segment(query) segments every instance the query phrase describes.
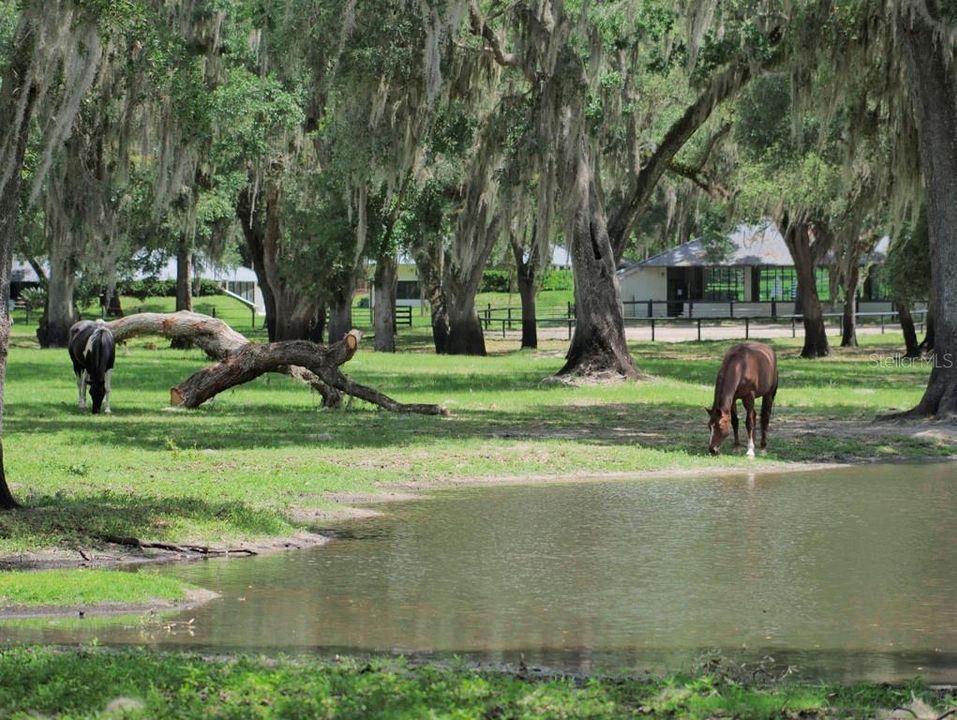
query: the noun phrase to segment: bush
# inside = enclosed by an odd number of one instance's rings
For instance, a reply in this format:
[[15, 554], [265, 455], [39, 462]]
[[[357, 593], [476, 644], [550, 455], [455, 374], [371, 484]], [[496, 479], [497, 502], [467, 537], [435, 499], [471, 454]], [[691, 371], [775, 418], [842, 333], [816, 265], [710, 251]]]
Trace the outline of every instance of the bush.
[[544, 275], [542, 283], [542, 290], [553, 291], [569, 291], [574, 289], [573, 274], [572, 270], [559, 270], [548, 270]]
[[33, 310], [43, 308], [46, 302], [46, 290], [41, 287], [25, 287], [19, 294], [18, 300], [22, 301], [24, 307], [28, 310]]
[[511, 292], [511, 272], [503, 270], [487, 269], [483, 273], [482, 282], [478, 292]]
[[[129, 295], [142, 300], [148, 297], [176, 297], [176, 280], [161, 280], [148, 278], [126, 282], [118, 285], [118, 292], [123, 295]], [[221, 289], [215, 281], [207, 279], [203, 279], [193, 282], [193, 296], [197, 297], [217, 295], [221, 293]]]

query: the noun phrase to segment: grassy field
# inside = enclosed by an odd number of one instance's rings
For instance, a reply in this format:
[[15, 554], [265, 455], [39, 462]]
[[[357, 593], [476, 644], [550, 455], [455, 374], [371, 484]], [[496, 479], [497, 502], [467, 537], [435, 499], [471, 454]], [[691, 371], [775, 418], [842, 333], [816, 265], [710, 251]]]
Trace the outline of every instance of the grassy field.
[[589, 679], [584, 681], [567, 678], [532, 680], [501, 673], [479, 672], [465, 668], [414, 667], [401, 660], [323, 662], [309, 659], [264, 660], [255, 658], [215, 659], [193, 655], [153, 654], [143, 651], [20, 649], [0, 650], [0, 717], [53, 716], [63, 718], [391, 718], [632, 718], [638, 716], [696, 718], [854, 718], [890, 716], [889, 710], [907, 706], [909, 713], [899, 717], [937, 717], [957, 702], [953, 692], [934, 692], [918, 687], [857, 686], [845, 687], [779, 685], [764, 687], [741, 683], [720, 673], [652, 680]]
[[453, 413], [449, 418], [396, 416], [358, 401], [339, 412], [321, 409], [318, 396], [284, 377], [265, 377], [225, 393], [193, 412], [168, 408], [168, 389], [208, 363], [199, 351], [172, 351], [161, 340], [137, 339], [119, 350], [114, 378], [113, 415], [94, 417], [77, 411], [75, 383], [65, 350], [38, 350], [29, 325], [16, 325], [9, 365], [4, 441], [8, 478], [26, 510], [0, 515], [0, 557], [46, 548], [93, 547], [104, 534], [168, 541], [214, 544], [288, 535], [320, 518], [344, 495], [373, 492], [394, 484], [416, 487], [453, 480], [703, 468], [758, 467], [775, 462], [812, 462], [951, 455], [955, 447], [946, 437], [869, 424], [876, 413], [912, 405], [920, 398], [928, 368], [875, 362], [898, 351], [894, 336], [866, 337], [866, 346], [819, 361], [800, 360], [793, 340], [775, 343], [781, 357], [781, 382], [768, 455], [749, 462], [740, 452], [707, 457], [705, 405], [710, 404], [715, 371], [727, 343], [635, 344], [632, 349], [640, 367], [652, 377], [642, 382], [571, 387], [541, 382], [561, 367], [564, 343], [546, 343], [538, 352], [516, 351], [513, 343], [490, 340], [488, 358], [438, 357], [429, 352], [426, 332], [402, 334], [403, 353], [376, 354], [365, 346], [345, 368], [351, 375], [404, 401], [440, 402]]
[[25, 573], [0, 573], [0, 606], [31, 607], [58, 606], [86, 606], [107, 603], [120, 603], [138, 605], [147, 605], [156, 601], [178, 601], [184, 599], [187, 587], [177, 580], [146, 572], [136, 573], [120, 573], [104, 570], [61, 570], [57, 569]]
[[[169, 409], [168, 389], [208, 363], [199, 351], [172, 351], [162, 339], [139, 338], [118, 350], [112, 416], [81, 415], [76, 407], [76, 388], [66, 351], [37, 349], [31, 323], [15, 325], [9, 368], [3, 445], [9, 480], [26, 509], [0, 515], [0, 559], [11, 561], [49, 550], [77, 558], [112, 534], [173, 543], [250, 544], [328, 523], [329, 511], [365, 494], [461, 480], [567, 477], [616, 472], [761, 468], [788, 463], [953, 456], [955, 434], [871, 423], [877, 413], [911, 406], [920, 398], [929, 368], [897, 363], [895, 336], [867, 336], [863, 347], [816, 361], [799, 360], [795, 341], [775, 341], [781, 364], [781, 383], [768, 453], [750, 462], [739, 452], [708, 457], [705, 413], [720, 357], [729, 343], [634, 344], [632, 350], [646, 381], [572, 386], [543, 382], [561, 366], [565, 343], [549, 342], [533, 353], [490, 337], [487, 358], [436, 357], [430, 351], [427, 323], [401, 333], [398, 355], [376, 354], [365, 344], [345, 369], [357, 379], [405, 401], [440, 402], [452, 411], [450, 418], [396, 416], [357, 402], [335, 412], [321, 409], [318, 396], [284, 377], [265, 377], [223, 394], [194, 412]], [[532, 680], [459, 668], [413, 667], [396, 660], [325, 662], [305, 659], [267, 660], [248, 658], [216, 661], [189, 655], [12, 648], [0, 651], [0, 717], [246, 717], [548, 717], [860, 717], [912, 702], [912, 690], [940, 714], [955, 700], [916, 688], [743, 685], [719, 673], [651, 680]], [[86, 605], [105, 601], [144, 602], [182, 598], [182, 586], [158, 587], [152, 574], [74, 570], [60, 573], [0, 573], [0, 605]], [[217, 313], [253, 337], [262, 337], [218, 298]], [[147, 309], [168, 310], [164, 299]]]

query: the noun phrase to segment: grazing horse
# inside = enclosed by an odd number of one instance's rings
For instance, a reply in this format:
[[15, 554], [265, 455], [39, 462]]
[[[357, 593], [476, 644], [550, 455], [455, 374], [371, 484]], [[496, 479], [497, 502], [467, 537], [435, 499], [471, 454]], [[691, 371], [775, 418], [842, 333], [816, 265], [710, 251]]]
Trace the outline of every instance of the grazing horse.
[[102, 320], [77, 322], [70, 329], [68, 348], [76, 376], [79, 394], [78, 406], [82, 410], [86, 410], [86, 385], [89, 384], [92, 403], [92, 414], [98, 414], [101, 410], [108, 415], [111, 411], [109, 397], [111, 390], [111, 378], [115, 355], [115, 341], [110, 330]]
[[761, 449], [767, 448], [767, 432], [774, 400], [778, 385], [778, 375], [775, 352], [768, 346], [761, 343], [743, 343], [731, 347], [725, 355], [717, 375], [713, 407], [707, 408], [710, 429], [709, 451], [711, 455], [717, 455], [721, 445], [729, 433], [729, 422], [733, 426], [735, 447], [740, 446], [738, 434], [739, 423], [735, 407], [737, 399], [741, 400], [746, 412], [746, 424], [748, 435], [748, 457], [754, 457], [754, 437], [755, 421], [754, 400], [759, 397], [763, 398], [761, 412]]

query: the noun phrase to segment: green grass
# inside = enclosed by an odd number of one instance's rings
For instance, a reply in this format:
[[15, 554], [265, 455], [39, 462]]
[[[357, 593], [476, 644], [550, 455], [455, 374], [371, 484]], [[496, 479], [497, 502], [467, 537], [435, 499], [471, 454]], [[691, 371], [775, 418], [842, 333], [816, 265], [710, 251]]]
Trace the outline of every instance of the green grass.
[[555, 678], [532, 680], [501, 673], [480, 672], [463, 667], [414, 666], [401, 659], [323, 661], [307, 658], [270, 660], [246, 657], [220, 659], [174, 653], [154, 654], [141, 650], [107, 651], [88, 649], [60, 651], [44, 648], [14, 648], [0, 651], [0, 717], [127, 718], [461, 718], [630, 718], [638, 716], [690, 718], [732, 717], [753, 719], [774, 718], [874, 717], [881, 711], [922, 701], [939, 714], [955, 704], [954, 692], [936, 693], [918, 685], [900, 688], [871, 685], [844, 687], [783, 685], [766, 687], [741, 684], [711, 675], [652, 680]]
[[81, 570], [49, 570], [26, 573], [0, 573], [0, 607], [19, 606], [26, 607], [49, 606], [83, 606], [109, 603], [148, 604], [157, 600], [172, 601], [183, 600], [187, 586], [176, 580], [147, 572], [129, 573], [87, 569]]
[[77, 411], [75, 383], [66, 350], [38, 350], [28, 325], [15, 326], [9, 366], [4, 433], [5, 462], [14, 492], [28, 509], [0, 515], [0, 556], [43, 548], [94, 547], [105, 534], [175, 542], [224, 543], [291, 534], [319, 509], [333, 507], [328, 494], [375, 491], [390, 483], [416, 485], [453, 479], [699, 468], [749, 468], [775, 461], [818, 461], [929, 457], [953, 454], [953, 446], [933, 437], [910, 438], [893, 429], [870, 430], [874, 414], [916, 404], [926, 383], [927, 367], [880, 367], [871, 356], [896, 353], [895, 336], [865, 336], [863, 348], [818, 361], [799, 360], [795, 341], [775, 341], [781, 360], [781, 384], [767, 455], [750, 462], [739, 453], [708, 458], [705, 407], [712, 400], [714, 375], [727, 342], [632, 345], [638, 365], [653, 378], [642, 382], [572, 387], [541, 382], [561, 366], [565, 343], [548, 341], [539, 352], [515, 351], [515, 343], [489, 339], [489, 358], [440, 357], [418, 349], [426, 345], [420, 336], [400, 335], [403, 351], [394, 355], [374, 353], [366, 343], [344, 369], [356, 378], [404, 401], [439, 402], [451, 409], [452, 417], [401, 416], [379, 411], [359, 401], [339, 411], [323, 410], [318, 396], [282, 376], [268, 376], [229, 391], [194, 412], [168, 408], [168, 389], [208, 364], [200, 351], [172, 351], [162, 339], [137, 339], [119, 350], [114, 378], [113, 415], [96, 417]]

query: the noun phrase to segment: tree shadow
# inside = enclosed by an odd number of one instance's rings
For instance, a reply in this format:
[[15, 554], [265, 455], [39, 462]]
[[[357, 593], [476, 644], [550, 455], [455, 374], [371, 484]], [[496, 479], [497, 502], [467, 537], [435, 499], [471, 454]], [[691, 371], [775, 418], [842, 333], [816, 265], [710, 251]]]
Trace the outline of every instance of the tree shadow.
[[275, 512], [252, 508], [239, 501], [209, 501], [198, 497], [180, 496], [169, 497], [123, 494], [106, 491], [98, 494], [75, 496], [59, 493], [52, 495], [29, 495], [21, 499], [24, 505], [22, 509], [0, 513], [0, 537], [26, 547], [48, 547], [54, 544], [66, 547], [102, 547], [109, 536], [128, 537], [161, 541], [176, 537], [176, 523], [218, 524], [247, 536], [276, 535], [287, 529]]

